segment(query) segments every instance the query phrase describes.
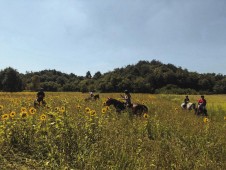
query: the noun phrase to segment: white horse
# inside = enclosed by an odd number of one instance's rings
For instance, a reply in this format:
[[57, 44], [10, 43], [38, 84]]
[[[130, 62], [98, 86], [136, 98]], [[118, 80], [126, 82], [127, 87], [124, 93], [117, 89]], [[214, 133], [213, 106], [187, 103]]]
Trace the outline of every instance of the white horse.
[[189, 102], [189, 104], [188, 102], [186, 106], [185, 103], [183, 103], [181, 104], [181, 108], [188, 110], [191, 110], [196, 108], [196, 104], [194, 103]]

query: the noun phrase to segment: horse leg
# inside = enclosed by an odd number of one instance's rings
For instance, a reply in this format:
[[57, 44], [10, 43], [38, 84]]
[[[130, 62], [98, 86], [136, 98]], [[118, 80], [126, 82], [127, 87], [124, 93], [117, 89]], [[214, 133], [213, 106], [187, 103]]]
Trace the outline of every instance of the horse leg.
[[144, 108], [144, 113], [148, 113], [148, 109], [145, 105]]
[[198, 115], [198, 108], [195, 108], [195, 115]]
[[204, 116], [208, 116], [207, 111], [205, 108], [203, 111]]
[[37, 108], [40, 104], [37, 99], [36, 101], [35, 99], [34, 103], [34, 107]]
[[45, 100], [42, 100], [42, 105], [45, 106], [46, 104]]

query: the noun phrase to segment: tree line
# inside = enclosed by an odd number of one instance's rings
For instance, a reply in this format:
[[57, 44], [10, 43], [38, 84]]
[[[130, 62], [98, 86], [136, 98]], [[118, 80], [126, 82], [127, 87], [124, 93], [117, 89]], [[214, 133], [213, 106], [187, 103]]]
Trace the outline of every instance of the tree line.
[[37, 72], [27, 72], [23, 74], [11, 67], [6, 68], [0, 71], [0, 91], [12, 92], [25, 91], [36, 91], [42, 87], [46, 91], [51, 91], [55, 92], [60, 91], [64, 92], [68, 91], [75, 92], [86, 92], [90, 91], [99, 92], [122, 92], [126, 89], [134, 93], [163, 93], [186, 94], [226, 94], [226, 76], [221, 74], [211, 73], [200, 74], [196, 72], [190, 72], [186, 69], [182, 69], [181, 67], [177, 67], [172, 64], [163, 64], [162, 62], [155, 60], [150, 61], [140, 61], [136, 64], [114, 69], [113, 71], [110, 71], [103, 74], [99, 71], [92, 75], [88, 70], [85, 76], [78, 76], [72, 73], [68, 74], [53, 70], [44, 70]]

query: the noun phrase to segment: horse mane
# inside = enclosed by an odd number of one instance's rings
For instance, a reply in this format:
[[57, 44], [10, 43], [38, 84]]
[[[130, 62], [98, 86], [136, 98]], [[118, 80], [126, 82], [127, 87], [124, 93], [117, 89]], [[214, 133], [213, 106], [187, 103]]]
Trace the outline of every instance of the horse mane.
[[125, 103], [113, 98], [108, 98], [107, 101], [108, 101], [112, 104], [115, 105], [119, 105], [124, 106], [125, 104]]
[[124, 102], [122, 102], [119, 100], [112, 98], [108, 98], [111, 100], [115, 102], [124, 104]]

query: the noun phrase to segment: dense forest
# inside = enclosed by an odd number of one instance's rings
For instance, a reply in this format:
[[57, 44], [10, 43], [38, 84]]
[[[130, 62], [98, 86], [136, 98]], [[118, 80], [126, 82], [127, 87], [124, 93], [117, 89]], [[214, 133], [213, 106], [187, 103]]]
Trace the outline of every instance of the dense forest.
[[136, 65], [131, 65], [121, 68], [117, 68], [112, 71], [103, 74], [99, 71], [92, 75], [88, 70], [85, 76], [78, 76], [72, 73], [70, 74], [63, 73], [55, 70], [45, 70], [37, 72], [26, 72], [26, 74], [22, 74], [10, 67], [4, 69], [0, 71], [0, 91], [14, 92], [21, 91], [36, 91], [42, 87], [46, 91], [65, 91], [86, 92], [90, 91], [99, 92], [122, 92], [126, 89], [134, 93], [163, 93], [186, 94], [198, 94], [202, 93], [209, 94], [226, 94], [226, 75], [211, 73], [200, 74], [196, 72], [190, 72], [186, 69], [182, 69], [181, 67], [177, 67], [172, 64], [163, 64], [162, 62], [155, 60], [149, 61], [139, 61]]

